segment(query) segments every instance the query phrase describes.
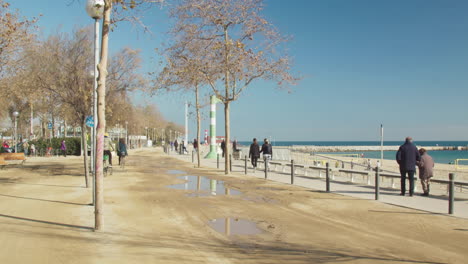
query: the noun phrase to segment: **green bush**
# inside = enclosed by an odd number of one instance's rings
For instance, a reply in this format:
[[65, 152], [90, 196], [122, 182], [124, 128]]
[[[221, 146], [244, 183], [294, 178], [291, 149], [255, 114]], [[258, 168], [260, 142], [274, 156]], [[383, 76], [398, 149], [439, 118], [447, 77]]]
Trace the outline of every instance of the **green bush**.
[[75, 155], [79, 156], [81, 153], [81, 138], [77, 137], [71, 138], [73, 137], [68, 137], [70, 138], [59, 138], [45, 139], [41, 138], [36, 140], [32, 140], [28, 143], [30, 147], [32, 143], [33, 144], [35, 145], [36, 151], [38, 153], [45, 153], [45, 151], [49, 146], [53, 148], [52, 149], [56, 150], [60, 150], [62, 140], [65, 140], [65, 142], [67, 150], [67, 155]]

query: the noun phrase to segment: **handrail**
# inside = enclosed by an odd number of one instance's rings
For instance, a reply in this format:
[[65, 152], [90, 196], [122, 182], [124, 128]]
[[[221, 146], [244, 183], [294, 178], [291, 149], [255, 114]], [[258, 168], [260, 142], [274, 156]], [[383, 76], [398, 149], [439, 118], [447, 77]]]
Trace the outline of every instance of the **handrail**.
[[[351, 173], [356, 174], [367, 175], [375, 173], [374, 169], [370, 171], [358, 170], [351, 169], [333, 168], [329, 168], [330, 171], [336, 171], [346, 173]], [[326, 167], [309, 165], [298, 164], [294, 164], [295, 168], [296, 167], [307, 169], [319, 170], [326, 171]], [[379, 175], [382, 177], [395, 178], [401, 178], [400, 174], [392, 172], [383, 172], [381, 171]], [[443, 184], [450, 184], [450, 180], [438, 179], [431, 179], [431, 182]], [[272, 165], [277, 165], [291, 167], [291, 163], [287, 163], [274, 161], [269, 163]], [[454, 184], [460, 186], [468, 186], [468, 181], [454, 181]], [[264, 163], [264, 160], [258, 160], [258, 163]], [[415, 181], [419, 180], [416, 176]], [[246, 159], [238, 159], [244, 161]]]

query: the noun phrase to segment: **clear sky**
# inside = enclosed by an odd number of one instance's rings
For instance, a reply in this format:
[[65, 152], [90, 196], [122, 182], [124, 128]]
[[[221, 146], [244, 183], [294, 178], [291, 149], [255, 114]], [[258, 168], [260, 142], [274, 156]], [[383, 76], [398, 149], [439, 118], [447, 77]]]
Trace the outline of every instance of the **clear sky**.
[[[253, 137], [261, 138], [271, 136], [277, 140], [378, 140], [380, 124], [384, 124], [386, 140], [401, 140], [408, 135], [418, 140], [468, 140], [468, 0], [394, 0], [390, 1], [366, 0], [266, 0], [265, 16], [284, 34], [294, 36], [288, 47], [289, 53], [294, 59], [296, 71], [304, 77], [291, 94], [278, 90], [271, 83], [255, 82], [231, 108], [231, 135], [240, 140], [249, 140]], [[93, 24], [84, 9], [84, 0], [47, 1], [33, 0], [9, 0], [24, 16], [43, 15], [38, 22], [43, 35], [58, 31], [71, 31], [74, 27]], [[126, 46], [141, 49], [145, 60], [144, 71], [151, 71], [156, 66], [154, 48], [159, 48], [166, 39], [165, 33], [168, 29], [166, 10], [157, 8], [146, 14], [144, 21], [152, 27], [152, 35], [145, 34], [130, 25], [120, 24], [110, 37], [111, 52]], [[166, 95], [153, 98], [135, 96], [136, 102], [156, 104], [167, 119], [183, 124], [183, 99], [179, 96]], [[218, 104], [218, 135], [223, 133], [223, 108]], [[190, 138], [194, 135], [194, 122], [190, 121]], [[203, 130], [209, 128], [209, 119], [203, 120]]]

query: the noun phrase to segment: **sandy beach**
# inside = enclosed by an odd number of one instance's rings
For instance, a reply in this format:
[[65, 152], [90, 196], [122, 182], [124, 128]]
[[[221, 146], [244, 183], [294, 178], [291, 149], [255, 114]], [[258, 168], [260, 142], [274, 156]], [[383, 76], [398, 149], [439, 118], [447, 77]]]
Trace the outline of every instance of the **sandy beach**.
[[[223, 176], [220, 171], [206, 168], [196, 169], [192, 165], [167, 156], [157, 149], [131, 151], [125, 172], [115, 166], [113, 174], [105, 178], [105, 192], [104, 231], [93, 232], [93, 207], [89, 205], [91, 201], [91, 188], [85, 188], [81, 168], [81, 157], [32, 158], [23, 166], [11, 166], [0, 172], [0, 244], [0, 263], [283, 263], [465, 263], [468, 256], [464, 242], [468, 240], [468, 223], [465, 219], [430, 213], [364, 200], [251, 178], [238, 174]], [[231, 191], [231, 195], [192, 196], [189, 191], [166, 188], [174, 184], [184, 184], [184, 180], [177, 177], [186, 175], [203, 176], [223, 182]], [[235, 223], [246, 220], [255, 224], [260, 234], [236, 235]], [[218, 232], [210, 226], [214, 219], [222, 220], [231, 217], [232, 225], [228, 233]]]

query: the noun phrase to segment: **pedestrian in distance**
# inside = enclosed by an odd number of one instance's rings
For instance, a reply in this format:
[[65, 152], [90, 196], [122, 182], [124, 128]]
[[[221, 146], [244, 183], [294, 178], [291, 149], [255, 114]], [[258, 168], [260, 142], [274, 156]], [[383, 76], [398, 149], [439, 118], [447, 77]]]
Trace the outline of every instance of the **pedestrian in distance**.
[[198, 150], [198, 141], [199, 140], [195, 139], [193, 141], [193, 147], [195, 152], [199, 151]]
[[119, 159], [119, 165], [121, 165], [122, 156], [123, 157], [128, 156], [127, 147], [126, 143], [125, 145], [125, 141], [122, 137], [119, 141], [117, 152]]
[[189, 152], [187, 151], [185, 141], [183, 140], [180, 147], [182, 150], [182, 154], [185, 154]]
[[174, 146], [176, 153], [178, 150], [178, 148], [179, 144], [177, 140], [177, 138], [174, 142]]
[[66, 157], [66, 152], [67, 150], [65, 140], [62, 140], [60, 150], [61, 148], [61, 151], [64, 157]]
[[407, 137], [404, 144], [400, 146], [397, 152], [396, 156], [396, 160], [399, 165], [401, 177], [401, 191], [400, 195], [404, 196], [406, 192], [406, 177], [408, 177], [410, 185], [409, 191], [409, 195], [413, 197], [414, 189], [414, 176], [416, 169], [416, 163], [421, 159], [419, 152], [417, 148], [413, 143], [412, 137]]
[[422, 196], [429, 196], [430, 188], [430, 180], [433, 176], [433, 172], [434, 162], [431, 156], [427, 154], [427, 153], [426, 149], [422, 148], [418, 150], [421, 156], [420, 161], [417, 162], [417, 163], [419, 170], [419, 177], [421, 181], [423, 192]]
[[31, 144], [30, 149], [32, 157], [33, 156], [37, 155], [36, 154], [36, 149], [34, 144]]
[[234, 140], [233, 143], [233, 150], [234, 152], [238, 151], [237, 146], [237, 140]]
[[260, 147], [257, 142], [257, 139], [255, 138], [254, 137], [253, 142], [250, 146], [249, 155], [250, 160], [251, 158], [251, 163], [254, 169], [256, 169], [257, 165], [258, 158], [260, 157]]
[[23, 146], [24, 153], [27, 157], [29, 153], [29, 145], [27, 141], [24, 141]]
[[114, 151], [114, 147], [112, 142], [108, 134], [106, 133], [105, 132], [104, 141], [104, 150], [103, 154], [106, 155], [108, 155], [109, 159], [109, 167], [112, 167], [112, 151]]
[[263, 153], [263, 156], [265, 164], [265, 168], [269, 170], [269, 162], [272, 158], [273, 153], [272, 152], [272, 147], [267, 138], [264, 139], [264, 143], [262, 146], [260, 153]]
[[221, 143], [222, 155], [223, 159], [225, 155], [226, 143], [224, 139], [223, 139]]

